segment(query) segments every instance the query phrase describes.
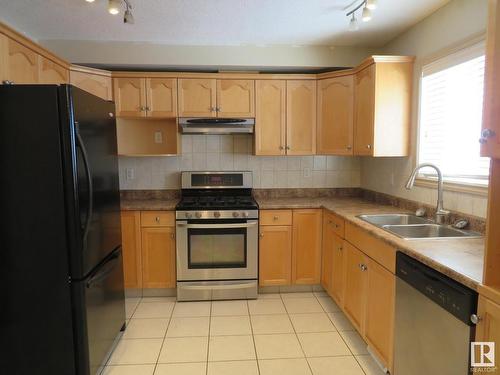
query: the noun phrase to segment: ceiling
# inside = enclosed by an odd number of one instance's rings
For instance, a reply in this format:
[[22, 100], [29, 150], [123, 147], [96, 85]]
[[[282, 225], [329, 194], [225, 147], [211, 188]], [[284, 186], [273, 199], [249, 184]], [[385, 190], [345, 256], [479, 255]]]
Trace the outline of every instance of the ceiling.
[[301, 46], [305, 45], [378, 47], [384, 45], [405, 30], [448, 2], [450, 0], [378, 0], [378, 7], [374, 12], [373, 20], [362, 24], [357, 32], [348, 32], [349, 19], [345, 15], [347, 7], [361, 1], [345, 0], [131, 0], [135, 21], [134, 25], [123, 24], [121, 15], [113, 16], [107, 12], [107, 0], [95, 0], [94, 4], [81, 0], [0, 0], [0, 20], [36, 39], [42, 40], [75, 40], [148, 42], [175, 45], [200, 45], [211, 46], [278, 45]]

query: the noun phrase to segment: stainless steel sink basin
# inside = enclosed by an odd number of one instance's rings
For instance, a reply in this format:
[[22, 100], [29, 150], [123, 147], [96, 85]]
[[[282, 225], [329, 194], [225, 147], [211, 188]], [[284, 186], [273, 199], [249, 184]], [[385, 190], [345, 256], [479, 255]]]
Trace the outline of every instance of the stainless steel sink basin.
[[381, 227], [389, 232], [405, 239], [431, 239], [448, 238], [446, 239], [455, 238], [477, 238], [482, 236], [475, 232], [465, 231], [453, 228], [448, 226], [430, 223], [425, 224], [405, 225], [385, 225]]
[[385, 225], [401, 225], [422, 224], [431, 223], [430, 221], [424, 218], [413, 215], [407, 214], [373, 214], [371, 215], [359, 215], [358, 217], [365, 221], [366, 221], [377, 226], [382, 227]]

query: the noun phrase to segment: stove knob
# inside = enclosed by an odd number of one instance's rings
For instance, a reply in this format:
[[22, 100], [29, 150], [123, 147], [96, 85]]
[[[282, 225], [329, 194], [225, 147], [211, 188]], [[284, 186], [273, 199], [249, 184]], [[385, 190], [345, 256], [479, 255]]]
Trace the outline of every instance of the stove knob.
[[239, 218], [239, 212], [234, 212], [232, 213], [233, 217], [237, 218], [238, 216]]
[[188, 219], [192, 218], [192, 213], [189, 213], [189, 212], [185, 214], [185, 217]]
[[197, 218], [201, 218], [202, 217], [202, 213], [200, 212], [196, 212], [195, 215]]
[[215, 218], [219, 218], [221, 216], [220, 212], [217, 211], [216, 210], [213, 214]]
[[242, 215], [243, 217], [248, 218], [249, 217], [249, 213], [247, 212], [243, 212]]

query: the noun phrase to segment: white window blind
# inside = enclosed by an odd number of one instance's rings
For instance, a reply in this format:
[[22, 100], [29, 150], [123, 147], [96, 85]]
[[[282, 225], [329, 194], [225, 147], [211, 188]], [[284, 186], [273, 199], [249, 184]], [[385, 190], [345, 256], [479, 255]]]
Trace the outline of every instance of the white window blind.
[[[484, 43], [480, 43], [435, 61], [423, 67], [421, 86], [420, 119], [418, 157], [419, 163], [427, 162], [436, 164], [442, 171], [446, 180], [469, 183], [487, 183], [489, 172], [489, 158], [480, 157], [480, 146], [478, 140], [480, 135], [482, 119], [483, 91], [485, 52]], [[422, 175], [431, 177], [436, 175], [432, 169], [422, 169]]]

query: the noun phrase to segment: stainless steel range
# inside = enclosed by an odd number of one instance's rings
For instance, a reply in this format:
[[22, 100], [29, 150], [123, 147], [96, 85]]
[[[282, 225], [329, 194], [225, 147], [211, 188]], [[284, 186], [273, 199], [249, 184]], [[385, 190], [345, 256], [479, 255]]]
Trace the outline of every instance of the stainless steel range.
[[201, 300], [242, 299], [257, 298], [258, 260], [258, 206], [252, 196], [252, 172], [182, 172], [182, 198], [176, 208], [177, 268], [177, 297], [178, 301]]

